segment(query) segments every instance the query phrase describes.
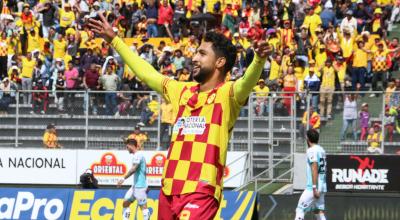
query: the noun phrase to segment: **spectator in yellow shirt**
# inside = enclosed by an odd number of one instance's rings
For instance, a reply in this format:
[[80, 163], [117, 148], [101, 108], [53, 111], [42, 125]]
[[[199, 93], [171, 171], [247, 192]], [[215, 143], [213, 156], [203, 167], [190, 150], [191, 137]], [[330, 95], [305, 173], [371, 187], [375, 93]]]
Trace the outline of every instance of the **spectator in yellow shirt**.
[[314, 39], [316, 36], [316, 29], [322, 25], [322, 21], [319, 15], [315, 13], [314, 14], [314, 9], [310, 6], [306, 6], [305, 12], [307, 13], [307, 14], [304, 20], [303, 25], [307, 27], [309, 29], [312, 36]]
[[270, 91], [268, 87], [266, 85], [265, 87], [265, 82], [262, 78], [258, 81], [258, 85], [253, 88], [253, 90], [256, 94], [256, 101], [253, 103], [254, 105], [255, 114], [258, 116], [264, 116], [267, 111], [267, 104], [269, 91]]
[[182, 70], [178, 71], [177, 72], [178, 77], [178, 81], [188, 82], [190, 78], [190, 73], [188, 69], [188, 67], [184, 67]]
[[68, 27], [70, 27], [75, 20], [75, 15], [73, 11], [71, 10], [71, 6], [69, 3], [65, 3], [64, 5], [64, 9], [60, 9], [59, 12], [59, 16], [60, 22], [59, 20], [60, 28], [59, 33], [65, 35], [65, 32]]
[[27, 52], [29, 53], [35, 50], [40, 50], [40, 46], [38, 30], [37, 28], [32, 28], [28, 33], [28, 41]]
[[323, 68], [328, 57], [327, 56], [326, 49], [324, 44], [321, 44], [318, 49], [319, 52], [318, 53], [315, 57], [316, 66], [318, 69], [322, 69]]
[[383, 152], [381, 148], [380, 147], [381, 143], [383, 140], [383, 138], [381, 130], [381, 126], [379, 123], [375, 123], [372, 129], [371, 129], [367, 138], [368, 146], [367, 151], [371, 153], [377, 153], [382, 154]]
[[365, 43], [362, 39], [358, 39], [357, 44], [358, 48], [354, 51], [353, 52], [353, 60], [352, 81], [352, 89], [356, 91], [356, 86], [358, 82], [361, 86], [361, 92], [365, 87], [365, 76], [367, 72], [368, 59], [368, 55], [369, 51], [364, 48]]
[[53, 55], [53, 59], [55, 59], [59, 58], [64, 59], [65, 55], [66, 55], [67, 43], [65, 39], [63, 34], [58, 34], [56, 39], [53, 41], [54, 49]]
[[[35, 59], [32, 58], [32, 53], [27, 53], [27, 55], [26, 57], [22, 59], [22, 69], [21, 76], [22, 90], [31, 90], [32, 88], [32, 78], [34, 67], [36, 66], [36, 62]], [[24, 104], [30, 104], [31, 102], [31, 97], [32, 97], [30, 92], [24, 92], [23, 95], [23, 100]]]
[[[161, 145], [158, 150], [168, 150], [169, 147], [172, 130], [171, 126], [174, 122], [174, 119], [173, 108], [171, 103], [167, 103], [165, 99], [163, 97], [161, 104], [161, 114], [160, 141]], [[163, 141], [166, 139], [168, 141]]]
[[[338, 56], [336, 60], [333, 63], [333, 67], [337, 73], [337, 75], [340, 87], [340, 91], [344, 91], [345, 85], [345, 80], [347, 68], [347, 64], [343, 56]], [[336, 109], [340, 109], [341, 107], [341, 103], [343, 103], [343, 99], [344, 99], [343, 95], [339, 94], [337, 94], [338, 101], [337, 102]]]
[[323, 117], [325, 114], [325, 105], [327, 105], [327, 112], [326, 110], [328, 120], [332, 118], [331, 114], [332, 112], [332, 106], [333, 94], [335, 90], [336, 83], [337, 77], [337, 73], [333, 67], [332, 64], [332, 60], [328, 59], [327, 58], [325, 65], [322, 69], [321, 77], [320, 98], [320, 115]]
[[56, 148], [60, 148], [63, 146], [58, 143], [58, 139], [55, 125], [53, 124], [49, 124], [48, 123], [47, 128], [43, 136], [43, 143], [45, 148], [53, 149]]
[[271, 64], [269, 76], [269, 85], [272, 84], [278, 84], [278, 79], [281, 77], [282, 71], [281, 65], [282, 61], [282, 56], [279, 54], [274, 54], [273, 57], [272, 61], [271, 59]]
[[148, 139], [147, 135], [146, 133], [142, 133], [141, 130], [140, 126], [135, 126], [135, 129], [133, 133], [128, 136], [128, 139], [135, 139], [137, 141], [139, 149], [143, 149], [144, 147], [144, 141], [145, 143]]
[[354, 47], [354, 36], [351, 35], [351, 32], [349, 28], [344, 28], [343, 31], [343, 35], [339, 34], [340, 43], [340, 47], [342, 51], [342, 55], [346, 60], [349, 59], [352, 54]]

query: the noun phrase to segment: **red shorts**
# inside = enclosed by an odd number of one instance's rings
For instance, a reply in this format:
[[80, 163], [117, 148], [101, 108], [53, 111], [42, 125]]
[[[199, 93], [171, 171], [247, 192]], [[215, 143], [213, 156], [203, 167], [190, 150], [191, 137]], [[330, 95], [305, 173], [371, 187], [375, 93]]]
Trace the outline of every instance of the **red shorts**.
[[162, 220], [166, 220], [181, 219], [179, 220], [199, 219], [204, 220], [213, 219], [217, 213], [219, 208], [219, 203], [213, 196], [201, 193], [194, 193], [179, 195], [174, 195], [168, 196], [164, 194], [161, 189], [159, 198], [158, 215], [157, 219]]

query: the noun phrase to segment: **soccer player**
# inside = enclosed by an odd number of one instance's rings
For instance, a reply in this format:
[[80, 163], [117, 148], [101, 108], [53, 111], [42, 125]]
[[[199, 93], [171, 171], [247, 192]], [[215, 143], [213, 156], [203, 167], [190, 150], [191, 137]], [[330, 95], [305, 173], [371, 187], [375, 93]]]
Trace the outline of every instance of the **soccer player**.
[[317, 220], [326, 220], [324, 212], [325, 207], [325, 203], [324, 198], [327, 191], [326, 180], [326, 157], [325, 150], [318, 144], [319, 138], [319, 133], [315, 129], [311, 129], [307, 131], [307, 140], [308, 148], [306, 153], [307, 157], [307, 164], [306, 173], [307, 183], [306, 188], [302, 194], [299, 200], [296, 210], [296, 215], [295, 220], [303, 220], [306, 211], [313, 210]]
[[169, 219], [213, 219], [218, 211], [223, 187], [223, 174], [226, 161], [228, 141], [241, 107], [246, 101], [250, 93], [259, 79], [268, 54], [271, 50], [265, 41], [259, 41], [253, 45], [255, 54], [252, 62], [248, 67], [243, 77], [234, 82], [225, 82], [226, 75], [232, 69], [237, 56], [235, 46], [223, 35], [213, 32], [206, 33], [204, 38], [193, 57], [193, 69], [192, 74], [195, 82], [179, 82], [162, 75], [155, 70], [151, 65], [132, 52], [126, 44], [113, 32], [112, 28], [100, 13], [100, 20], [90, 19], [91, 30], [98, 34], [111, 44], [140, 80], [159, 93], [172, 104], [173, 110], [176, 114], [170, 146], [162, 177], [162, 187], [159, 198], [158, 219], [162, 220]]
[[131, 169], [127, 173], [124, 177], [117, 182], [117, 187], [120, 187], [127, 178], [134, 174], [134, 179], [133, 184], [130, 188], [125, 195], [123, 205], [123, 219], [128, 220], [130, 216], [130, 209], [129, 207], [134, 200], [136, 199], [142, 211], [143, 217], [144, 220], [148, 220], [150, 217], [150, 213], [147, 207], [147, 193], [146, 170], [146, 162], [143, 154], [139, 151], [139, 147], [137, 141], [132, 138], [127, 138], [124, 142], [129, 153], [133, 154], [132, 165]]

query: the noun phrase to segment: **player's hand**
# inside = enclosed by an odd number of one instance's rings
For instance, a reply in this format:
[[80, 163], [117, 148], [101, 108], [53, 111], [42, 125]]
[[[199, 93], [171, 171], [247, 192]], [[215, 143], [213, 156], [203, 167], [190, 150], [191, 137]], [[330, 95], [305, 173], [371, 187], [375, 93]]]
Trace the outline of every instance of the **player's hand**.
[[124, 182], [125, 179], [124, 178], [120, 178], [122, 179], [118, 180], [117, 185], [118, 188], [121, 187], [121, 186]]
[[89, 20], [89, 26], [91, 30], [92, 31], [98, 34], [109, 43], [110, 43], [117, 34], [114, 32], [112, 26], [108, 23], [106, 19], [103, 15], [103, 12], [98, 12], [98, 17], [99, 15], [100, 20], [98, 20], [91, 18]]
[[314, 198], [318, 199], [320, 196], [320, 194], [318, 190], [314, 188], [313, 190], [313, 194]]
[[259, 40], [261, 41], [256, 41], [253, 46], [254, 48], [255, 53], [260, 57], [265, 59], [272, 50], [268, 43], [264, 40]]

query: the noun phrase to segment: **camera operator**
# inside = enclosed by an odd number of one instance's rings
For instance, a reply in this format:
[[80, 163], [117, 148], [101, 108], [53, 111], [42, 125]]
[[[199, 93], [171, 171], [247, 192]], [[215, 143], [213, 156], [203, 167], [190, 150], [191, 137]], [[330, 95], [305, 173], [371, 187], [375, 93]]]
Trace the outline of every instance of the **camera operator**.
[[94, 177], [93, 172], [91, 169], [87, 169], [80, 177], [80, 180], [81, 188], [86, 189], [97, 189], [98, 187], [98, 180]]

